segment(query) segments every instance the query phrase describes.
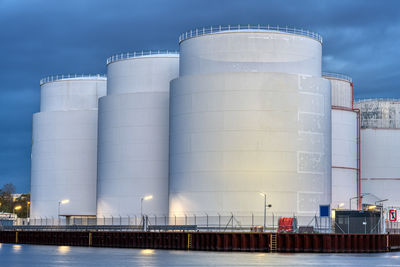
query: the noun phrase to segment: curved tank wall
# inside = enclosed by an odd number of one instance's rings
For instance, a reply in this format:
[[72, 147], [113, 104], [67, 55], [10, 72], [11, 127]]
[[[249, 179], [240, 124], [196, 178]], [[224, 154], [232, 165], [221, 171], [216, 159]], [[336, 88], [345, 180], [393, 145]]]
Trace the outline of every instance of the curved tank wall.
[[306, 36], [299, 35], [282, 32], [253, 30], [244, 30], [234, 32], [226, 31], [203, 35], [185, 40], [180, 43], [180, 76], [225, 72], [278, 72], [309, 75], [316, 76], [321, 76], [321, 61], [322, 45], [320, 41]]
[[[357, 196], [357, 113], [350, 111], [333, 109], [332, 112], [332, 208], [350, 208], [349, 199]], [[355, 199], [352, 204], [352, 208], [357, 207]]]
[[133, 57], [113, 62], [107, 65], [107, 81], [108, 95], [132, 93], [141, 92], [169, 92], [169, 87], [167, 86], [172, 78], [179, 76], [176, 72], [179, 64], [179, 57], [177, 53], [171, 53], [167, 54], [161, 54]]
[[95, 77], [87, 77], [67, 78], [41, 84], [41, 91], [40, 110], [41, 112], [65, 110], [76, 110], [97, 109], [99, 97], [106, 95], [106, 78], [99, 76]]
[[252, 212], [259, 215], [263, 213], [263, 199], [258, 193], [265, 192], [272, 207], [268, 212], [285, 212], [289, 214], [314, 215], [321, 204], [329, 204], [331, 200], [331, 153], [330, 86], [328, 81], [323, 78], [281, 73], [249, 73], [238, 72], [202, 75], [184, 76], [171, 81], [170, 146], [170, 215], [197, 214], [207, 214], [212, 215], [229, 213], [248, 215]]
[[[46, 95], [43, 99], [47, 103], [42, 105], [44, 110], [33, 115], [33, 129], [31, 163], [31, 218], [57, 218], [58, 214], [59, 201], [68, 199], [69, 203], [60, 206], [60, 215], [88, 215], [92, 216], [96, 214], [97, 141], [97, 104], [97, 99], [106, 93], [106, 78], [90, 78], [78, 80], [74, 79], [56, 80], [49, 82], [43, 83], [41, 92]], [[57, 90], [61, 91], [57, 97]], [[83, 109], [75, 109], [79, 107]]]
[[331, 81], [331, 93], [332, 91], [331, 99], [333, 107], [342, 107], [352, 109], [353, 107], [353, 85], [352, 80], [350, 77], [341, 74], [324, 72], [323, 77]]
[[[400, 166], [399, 162], [400, 156], [400, 129], [386, 129], [372, 128], [370, 129], [361, 129], [361, 151], [362, 155], [361, 160], [362, 173], [361, 188], [361, 192], [371, 194], [375, 197], [375, 201], [385, 199], [389, 199], [384, 205], [400, 207], [400, 197], [399, 193], [400, 183]], [[371, 205], [376, 203], [367, 203]]]
[[[323, 72], [323, 77], [329, 80], [331, 84], [332, 112], [332, 208], [339, 208], [350, 209], [349, 199], [357, 196], [357, 113], [352, 110], [353, 101], [352, 99], [353, 93], [352, 78], [341, 74]], [[353, 199], [352, 208], [357, 208], [357, 203]]]
[[143, 202], [143, 214], [151, 214], [164, 215], [168, 214], [168, 176], [169, 140], [169, 82], [178, 76], [179, 68], [179, 55], [162, 54], [155, 56], [135, 57], [117, 61], [108, 64], [109, 82], [108, 81], [109, 95], [100, 99], [99, 104], [98, 177], [97, 216], [124, 216], [141, 215], [141, 198], [148, 195], [152, 195], [153, 199]]
[[388, 201], [384, 202], [385, 206], [400, 206], [400, 197], [397, 190], [400, 186], [400, 167], [399, 163], [400, 153], [400, 100], [392, 99], [368, 99], [354, 102], [354, 106], [361, 110], [361, 173], [362, 177], [361, 184], [361, 192], [365, 194], [371, 194], [362, 202], [373, 201], [366, 204], [375, 204], [374, 201], [388, 199]]

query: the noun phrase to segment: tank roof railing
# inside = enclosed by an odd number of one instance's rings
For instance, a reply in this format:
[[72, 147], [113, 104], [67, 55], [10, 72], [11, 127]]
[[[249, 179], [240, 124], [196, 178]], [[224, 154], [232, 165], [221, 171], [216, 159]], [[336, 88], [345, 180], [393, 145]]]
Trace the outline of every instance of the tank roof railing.
[[222, 25], [216, 26], [211, 26], [200, 28], [193, 29], [184, 33], [179, 36], [179, 43], [187, 39], [204, 35], [223, 32], [237, 32], [253, 30], [260, 31], [276, 32], [281, 33], [286, 33], [304, 36], [309, 37], [318, 41], [322, 44], [323, 40], [321, 35], [317, 33], [302, 29], [292, 28], [287, 26], [283, 27], [278, 25], [277, 26], [267, 25], [253, 25], [247, 24], [249, 25], [236, 25], [220, 26]]
[[340, 73], [328, 72], [324, 72], [323, 71], [322, 76], [330, 77], [343, 80], [347, 81], [351, 83], [353, 82], [351, 77]]
[[107, 75], [105, 74], [63, 74], [61, 75], [54, 75], [43, 78], [40, 81], [40, 85], [42, 85], [49, 82], [60, 81], [58, 80], [74, 79], [79, 78], [90, 79], [107, 78]]
[[372, 102], [391, 102], [400, 103], [400, 99], [392, 98], [367, 98], [363, 99], [355, 99], [354, 102], [355, 104], [359, 103]]
[[131, 52], [118, 54], [112, 56], [108, 58], [106, 63], [107, 65], [113, 62], [123, 60], [134, 58], [142, 57], [144, 56], [163, 55], [167, 54], [168, 55], [179, 55], [179, 52], [175, 50], [150, 50], [146, 51], [142, 50], [142, 51]]

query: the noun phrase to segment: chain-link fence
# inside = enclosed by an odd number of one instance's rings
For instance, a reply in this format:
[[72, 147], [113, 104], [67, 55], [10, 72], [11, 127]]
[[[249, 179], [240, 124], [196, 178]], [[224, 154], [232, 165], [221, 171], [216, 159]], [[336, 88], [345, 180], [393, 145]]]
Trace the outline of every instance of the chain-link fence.
[[[331, 218], [327, 217], [286, 215], [270, 213], [266, 216], [252, 214], [247, 216], [227, 215], [216, 215], [212, 216], [206, 215], [166, 216], [146, 215], [142, 216], [92, 217], [63, 217], [41, 218], [18, 219], [14, 221], [14, 226], [41, 226], [39, 227], [47, 226], [51, 227], [58, 226], [114, 226], [118, 227], [125, 226], [125, 228], [136, 228], [144, 225], [144, 218], [147, 225], [157, 229], [158, 226], [170, 226], [170, 230], [175, 226], [191, 226], [200, 231], [272, 231], [307, 232], [332, 233], [332, 225]], [[290, 230], [286, 228], [279, 229], [279, 218], [293, 218]]]

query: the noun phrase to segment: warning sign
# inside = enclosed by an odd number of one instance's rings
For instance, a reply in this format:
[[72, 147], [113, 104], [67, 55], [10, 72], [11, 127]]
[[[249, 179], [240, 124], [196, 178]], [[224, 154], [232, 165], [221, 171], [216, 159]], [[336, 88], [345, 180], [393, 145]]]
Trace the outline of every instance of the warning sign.
[[392, 209], [390, 210], [389, 211], [389, 221], [397, 221], [397, 210]]

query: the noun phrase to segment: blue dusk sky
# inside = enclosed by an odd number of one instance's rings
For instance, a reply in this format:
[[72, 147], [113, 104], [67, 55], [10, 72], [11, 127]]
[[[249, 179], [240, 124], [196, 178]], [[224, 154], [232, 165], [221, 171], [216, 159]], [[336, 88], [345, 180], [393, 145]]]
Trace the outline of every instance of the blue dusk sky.
[[193, 28], [213, 25], [256, 24], [267, 24], [302, 28], [317, 32], [323, 36], [323, 70], [347, 74], [354, 79], [354, 98], [400, 98], [400, 1], [391, 0], [315, 0], [311, 1], [287, 0], [270, 1], [266, 0], [145, 0], [141, 1], [105, 0], [0, 0], [0, 110], [0, 187], [6, 183], [13, 183], [20, 193], [30, 191], [30, 163], [32, 120], [32, 114], [39, 111], [40, 90], [39, 79], [53, 74], [86, 73], [106, 73], [106, 58], [116, 53], [163, 49], [178, 50], [178, 34]]

